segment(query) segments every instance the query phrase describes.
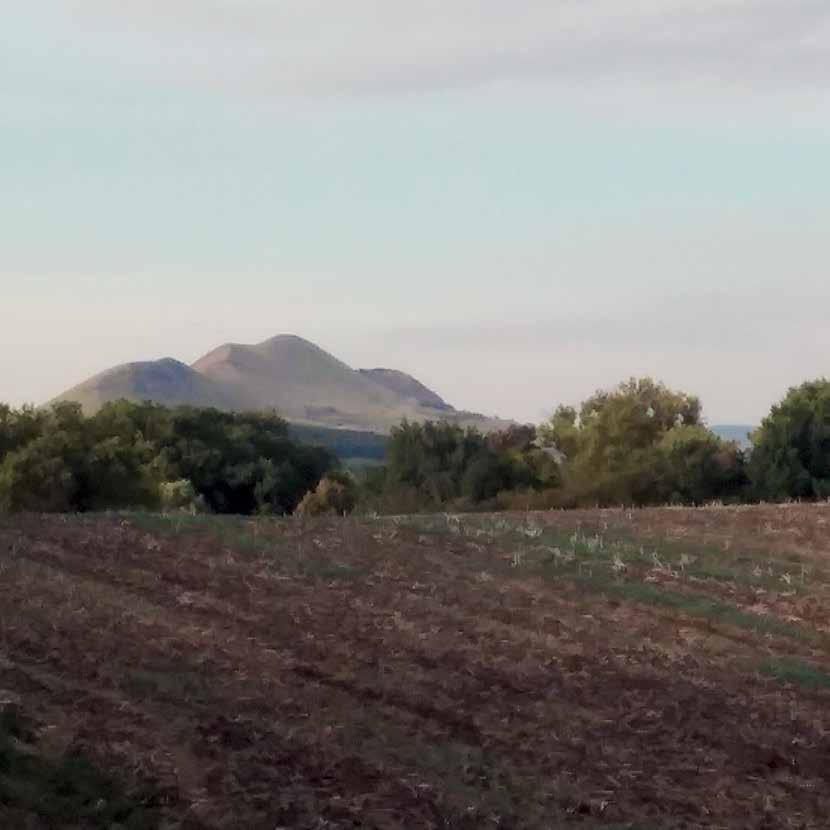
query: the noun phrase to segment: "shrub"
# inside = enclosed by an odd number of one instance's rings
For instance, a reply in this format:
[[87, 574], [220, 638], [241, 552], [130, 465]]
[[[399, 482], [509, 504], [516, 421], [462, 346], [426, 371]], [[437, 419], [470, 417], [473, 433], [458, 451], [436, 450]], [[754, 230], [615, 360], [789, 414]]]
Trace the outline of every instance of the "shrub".
[[314, 516], [328, 514], [346, 515], [353, 511], [357, 503], [357, 487], [353, 478], [349, 474], [335, 472], [327, 475], [322, 479], [314, 491], [308, 491], [296, 509], [296, 514], [303, 516]]
[[170, 482], [162, 482], [159, 487], [160, 503], [161, 509], [166, 512], [180, 511], [193, 514], [206, 512], [207, 508], [204, 498], [198, 493], [191, 482], [185, 478]]

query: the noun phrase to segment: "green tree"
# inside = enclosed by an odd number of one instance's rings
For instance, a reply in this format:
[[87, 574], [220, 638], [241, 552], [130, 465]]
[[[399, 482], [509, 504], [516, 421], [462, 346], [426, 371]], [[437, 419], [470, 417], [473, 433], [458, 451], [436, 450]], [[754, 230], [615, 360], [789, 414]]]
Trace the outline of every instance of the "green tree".
[[513, 465], [510, 457], [505, 453], [498, 453], [490, 449], [482, 449], [471, 458], [466, 466], [460, 483], [459, 494], [474, 502], [481, 502], [495, 497], [500, 492], [510, 489], [514, 486]]
[[821, 378], [790, 389], [784, 399], [774, 406], [754, 435], [749, 470], [754, 493], [758, 498], [770, 500], [830, 498], [830, 381]]
[[665, 500], [680, 503], [703, 504], [711, 500], [730, 499], [740, 496], [746, 485], [746, 476], [743, 456], [736, 444], [724, 442], [708, 429], [699, 425], [674, 427], [665, 433], [659, 444], [661, 459], [660, 468], [664, 488]]
[[561, 453], [563, 486], [562, 503], [566, 505], [654, 504], [667, 501], [698, 502], [722, 497], [733, 490], [741, 476], [740, 460], [735, 449], [730, 449], [703, 426], [700, 402], [696, 397], [673, 390], [649, 378], [628, 380], [610, 391], [599, 391], [584, 402], [578, 412], [572, 407], [559, 407], [539, 432], [543, 443]]
[[491, 500], [501, 492], [514, 489], [540, 486], [540, 473], [547, 460], [535, 447], [535, 429], [531, 426], [513, 426], [503, 431], [484, 435], [472, 428], [464, 429], [457, 425], [444, 422], [429, 422], [418, 424], [405, 422], [392, 430], [387, 449], [387, 466], [383, 473], [375, 472], [367, 477], [367, 490], [377, 497], [379, 489], [392, 496], [387, 500], [396, 505], [411, 505], [414, 492], [421, 508], [435, 508], [455, 502], [460, 506]]
[[0, 510], [7, 512], [19, 511], [42, 512], [66, 512], [74, 509], [78, 485], [71, 466], [67, 461], [66, 442], [64, 435], [37, 438], [22, 448], [7, 455], [0, 470]]
[[184, 486], [193, 491], [186, 503], [220, 512], [291, 512], [303, 497], [337, 461], [332, 454], [322, 448], [300, 445], [290, 439], [286, 423], [273, 413], [227, 413], [211, 409], [181, 408], [172, 410], [153, 404], [137, 404], [121, 401], [105, 405], [96, 415], [86, 419], [78, 405], [62, 403], [44, 411], [0, 409], [0, 510], [83, 511], [122, 507], [156, 507], [180, 501]]
[[437, 506], [459, 497], [462, 491], [462, 479], [473, 458], [486, 449], [485, 439], [478, 431], [443, 422], [412, 423], [406, 422], [392, 429], [387, 450], [387, 470], [389, 483], [406, 485], [419, 491], [428, 503]]
[[43, 434], [44, 429], [48, 416], [48, 412], [28, 406], [15, 410], [5, 404], [0, 404], [0, 464], [8, 453], [21, 447]]
[[563, 405], [559, 405], [548, 421], [540, 426], [538, 431], [541, 442], [550, 447], [554, 447], [567, 458], [575, 457], [579, 449], [580, 431], [578, 421], [579, 416], [575, 408]]

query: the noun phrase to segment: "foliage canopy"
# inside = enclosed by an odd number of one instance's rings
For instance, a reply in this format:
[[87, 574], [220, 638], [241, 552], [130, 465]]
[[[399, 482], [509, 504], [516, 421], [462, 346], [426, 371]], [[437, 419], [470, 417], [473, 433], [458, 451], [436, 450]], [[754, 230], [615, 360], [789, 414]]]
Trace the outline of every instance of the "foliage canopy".
[[260, 513], [282, 514], [292, 512], [307, 491], [314, 489], [322, 476], [336, 465], [336, 458], [326, 449], [299, 444], [290, 439], [286, 423], [273, 413], [232, 413], [186, 407], [170, 409], [151, 403], [138, 404], [122, 401], [106, 404], [97, 414], [86, 418], [77, 404], [60, 403], [47, 410], [0, 408], [0, 511], [85, 511], [124, 507], [160, 508], [172, 506], [243, 514]]
[[736, 446], [722, 441], [703, 425], [701, 403], [696, 397], [672, 390], [649, 378], [628, 380], [611, 391], [599, 391], [584, 402], [578, 411], [571, 407], [559, 407], [548, 421], [540, 427], [540, 438], [546, 445], [557, 448], [563, 455], [564, 476], [562, 506], [627, 504], [641, 505], [671, 502], [700, 504], [712, 500], [737, 497], [744, 482], [743, 459]]
[[791, 388], [782, 401], [775, 405], [753, 437], [753, 447], [749, 469], [755, 495], [759, 498], [769, 500], [830, 498], [830, 380], [819, 379]]

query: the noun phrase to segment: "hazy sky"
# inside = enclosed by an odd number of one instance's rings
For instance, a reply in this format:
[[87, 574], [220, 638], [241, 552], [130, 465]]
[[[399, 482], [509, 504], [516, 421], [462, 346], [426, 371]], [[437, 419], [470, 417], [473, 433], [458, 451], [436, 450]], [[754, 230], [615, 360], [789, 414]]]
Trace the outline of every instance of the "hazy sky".
[[4, 14], [0, 51], [0, 400], [40, 402], [115, 362], [172, 355], [188, 362], [223, 341], [254, 342], [284, 331], [307, 336], [354, 366], [391, 366], [410, 371], [458, 406], [529, 420], [634, 374], [650, 374], [702, 397], [710, 422], [757, 422], [788, 386], [830, 372], [830, 7], [824, 0], [308, 0], [29, 0]]

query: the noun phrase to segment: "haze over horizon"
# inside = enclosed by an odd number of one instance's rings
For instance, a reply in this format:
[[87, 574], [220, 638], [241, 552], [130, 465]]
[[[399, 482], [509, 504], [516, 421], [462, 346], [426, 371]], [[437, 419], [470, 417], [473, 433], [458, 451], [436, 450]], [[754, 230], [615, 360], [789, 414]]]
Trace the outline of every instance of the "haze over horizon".
[[189, 363], [224, 341], [254, 343], [280, 333], [298, 333], [357, 368], [386, 366], [409, 372], [458, 407], [529, 421], [633, 375], [648, 374], [701, 397], [709, 423], [757, 423], [792, 384], [830, 373], [828, 252], [830, 13], [826, 0], [542, 2], [350, 0], [334, 7], [319, 0], [175, 0], [126, 5], [35, 0], [7, 15], [0, 94], [0, 219], [3, 229], [0, 401], [41, 403], [98, 371], [123, 362], [171, 356]]

